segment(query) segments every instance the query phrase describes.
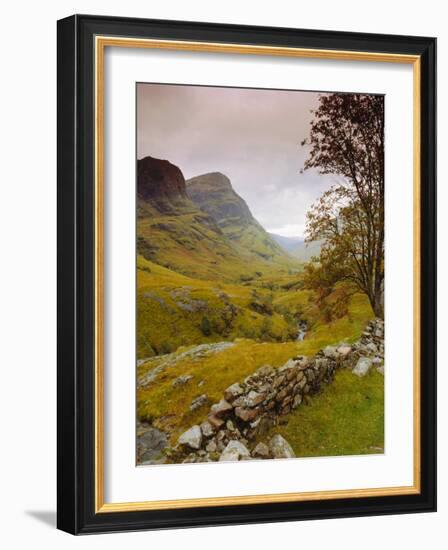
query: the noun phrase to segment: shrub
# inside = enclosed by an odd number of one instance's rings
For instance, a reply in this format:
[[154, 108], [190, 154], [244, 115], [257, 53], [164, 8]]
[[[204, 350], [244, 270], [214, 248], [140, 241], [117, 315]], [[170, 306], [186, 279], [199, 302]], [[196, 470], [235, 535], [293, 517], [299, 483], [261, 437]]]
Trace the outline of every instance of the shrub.
[[209, 320], [206, 316], [203, 316], [201, 321], [200, 328], [204, 336], [210, 336], [212, 332], [211, 325], [211, 324]]

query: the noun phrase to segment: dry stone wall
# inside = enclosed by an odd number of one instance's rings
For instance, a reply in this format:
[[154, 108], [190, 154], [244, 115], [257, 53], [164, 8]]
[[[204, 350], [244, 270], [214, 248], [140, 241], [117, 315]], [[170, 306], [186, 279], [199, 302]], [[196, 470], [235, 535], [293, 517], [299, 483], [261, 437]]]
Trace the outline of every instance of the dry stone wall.
[[376, 319], [368, 324], [359, 341], [354, 344], [341, 343], [335, 346], [329, 346], [319, 351], [314, 357], [297, 356], [290, 359], [282, 366], [276, 369], [269, 365], [263, 366], [243, 381], [234, 383], [226, 389], [220, 401], [211, 406], [208, 416], [200, 425], [193, 426], [179, 437], [176, 447], [166, 450], [169, 460], [176, 462], [199, 462], [294, 457], [294, 453], [288, 443], [278, 434], [265, 443], [254, 444], [255, 439], [260, 440], [265, 433], [280, 422], [281, 417], [289, 414], [302, 404], [306, 396], [318, 393], [323, 384], [331, 383], [338, 368], [352, 368], [354, 375], [363, 376], [373, 367], [384, 374], [384, 324], [382, 320]]

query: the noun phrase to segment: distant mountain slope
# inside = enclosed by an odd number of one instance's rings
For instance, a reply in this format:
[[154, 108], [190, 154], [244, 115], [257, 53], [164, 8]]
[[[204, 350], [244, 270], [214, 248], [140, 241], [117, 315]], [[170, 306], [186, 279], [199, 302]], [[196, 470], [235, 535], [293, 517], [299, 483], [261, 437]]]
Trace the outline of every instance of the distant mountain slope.
[[309, 261], [312, 257], [320, 255], [321, 241], [314, 241], [310, 243], [303, 242], [291, 251], [291, 255], [303, 262]]
[[297, 247], [301, 245], [304, 241], [303, 237], [287, 237], [273, 233], [269, 233], [270, 236], [286, 251], [290, 253], [294, 251]]
[[253, 254], [261, 259], [285, 266], [294, 266], [294, 261], [285, 251], [265, 230], [253, 216], [245, 201], [235, 192], [229, 179], [221, 173], [213, 172], [189, 179], [186, 183], [188, 196], [201, 210], [209, 214], [230, 240], [241, 252]]
[[[148, 156], [138, 161], [137, 166], [137, 250], [144, 258], [182, 274], [196, 278], [232, 281], [247, 277], [252, 277], [256, 273], [287, 273], [291, 266], [298, 266], [293, 259], [288, 257], [255, 220], [247, 206], [236, 194], [234, 198], [236, 209], [231, 207], [224, 219], [218, 216], [220, 205], [215, 203], [216, 210], [201, 208], [188, 197], [185, 180], [181, 170], [167, 160], [156, 159]], [[210, 204], [219, 199], [212, 193]]]
[[308, 262], [313, 256], [320, 256], [321, 241], [315, 241], [310, 243], [306, 243], [303, 237], [287, 237], [272, 233], [269, 235], [285, 250], [292, 256], [303, 262]]

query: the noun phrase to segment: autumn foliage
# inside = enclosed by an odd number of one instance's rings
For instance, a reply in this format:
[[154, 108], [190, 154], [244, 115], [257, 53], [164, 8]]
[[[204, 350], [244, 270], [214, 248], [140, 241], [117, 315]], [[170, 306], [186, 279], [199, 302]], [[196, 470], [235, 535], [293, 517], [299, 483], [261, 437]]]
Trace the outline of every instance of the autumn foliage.
[[318, 262], [307, 266], [306, 277], [307, 285], [316, 290], [322, 299], [329, 295], [337, 284], [344, 281], [349, 283], [346, 288], [353, 288], [366, 294], [376, 316], [383, 317], [384, 268], [384, 97], [374, 95], [351, 94], [336, 93], [319, 96], [319, 106], [314, 112], [309, 139], [302, 142], [302, 146], [309, 147], [309, 154], [303, 169], [316, 169], [322, 174], [333, 174], [338, 181], [319, 198], [307, 214], [307, 241], [319, 240], [323, 242]]

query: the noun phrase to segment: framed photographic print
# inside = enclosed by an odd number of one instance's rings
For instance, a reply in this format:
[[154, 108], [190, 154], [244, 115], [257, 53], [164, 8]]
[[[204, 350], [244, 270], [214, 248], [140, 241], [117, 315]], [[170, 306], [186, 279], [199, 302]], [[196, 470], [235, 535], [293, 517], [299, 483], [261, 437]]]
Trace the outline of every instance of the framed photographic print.
[[435, 275], [435, 39], [428, 38], [89, 16], [81, 15], [58, 21], [58, 527], [73, 534], [432, 511], [436, 508]]

